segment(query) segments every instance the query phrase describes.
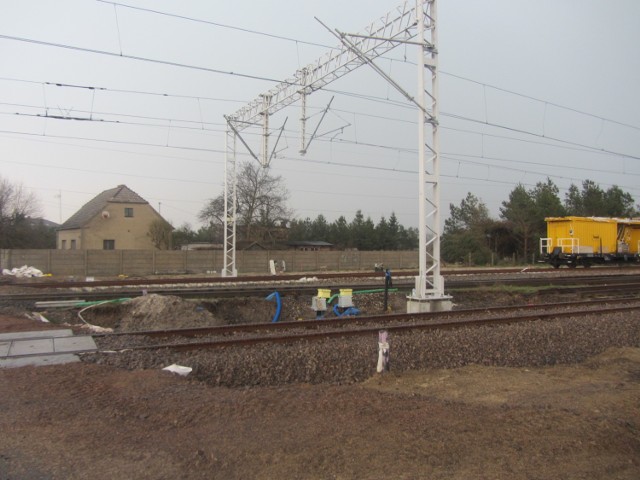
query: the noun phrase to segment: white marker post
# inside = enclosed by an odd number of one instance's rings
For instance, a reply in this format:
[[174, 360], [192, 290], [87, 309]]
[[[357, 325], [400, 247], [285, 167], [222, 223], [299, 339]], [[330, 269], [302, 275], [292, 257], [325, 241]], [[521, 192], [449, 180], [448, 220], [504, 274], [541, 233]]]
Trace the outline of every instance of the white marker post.
[[390, 359], [388, 337], [388, 332], [382, 329], [379, 333], [378, 350], [378, 354], [377, 373], [389, 372], [390, 367]]

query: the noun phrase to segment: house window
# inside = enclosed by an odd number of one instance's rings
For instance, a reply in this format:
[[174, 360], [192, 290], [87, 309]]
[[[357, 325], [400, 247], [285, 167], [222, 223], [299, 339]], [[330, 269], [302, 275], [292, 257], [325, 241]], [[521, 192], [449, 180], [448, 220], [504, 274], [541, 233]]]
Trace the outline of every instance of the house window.
[[115, 248], [115, 240], [103, 240], [103, 249], [106, 250], [114, 250]]
[[133, 213], [133, 208], [131, 207], [126, 207], [124, 210], [125, 217], [131, 218], [134, 216]]
[[61, 249], [64, 249], [62, 250], [66, 249], [66, 240], [61, 240]]
[[75, 250], [76, 248], [76, 240], [74, 239], [73, 238], [70, 242], [70, 248], [71, 250]]

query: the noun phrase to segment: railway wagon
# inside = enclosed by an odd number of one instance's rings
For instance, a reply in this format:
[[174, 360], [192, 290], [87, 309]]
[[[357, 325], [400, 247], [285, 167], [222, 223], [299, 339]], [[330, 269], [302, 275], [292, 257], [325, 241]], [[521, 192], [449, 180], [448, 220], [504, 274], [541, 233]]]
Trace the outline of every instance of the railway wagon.
[[547, 238], [540, 238], [540, 249], [541, 261], [548, 263], [555, 268], [565, 265], [571, 268], [579, 266], [589, 267], [595, 264], [627, 263], [640, 261], [640, 219], [607, 218], [601, 217], [570, 217], [551, 217], [545, 218], [547, 225]]

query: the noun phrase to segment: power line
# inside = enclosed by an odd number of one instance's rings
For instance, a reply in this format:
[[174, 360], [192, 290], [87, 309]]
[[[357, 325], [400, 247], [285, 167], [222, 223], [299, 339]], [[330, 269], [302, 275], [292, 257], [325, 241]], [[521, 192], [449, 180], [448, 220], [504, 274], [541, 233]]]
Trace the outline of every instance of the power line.
[[[266, 32], [195, 18], [152, 9], [144, 8], [123, 3], [106, 0], [96, 0], [99, 2], [159, 15], [220, 27], [272, 38], [329, 49], [334, 48], [333, 45], [324, 44], [273, 34]], [[639, 126], [633, 125], [581, 110], [538, 98], [533, 96], [475, 80], [461, 75], [451, 73], [440, 69], [439, 73], [473, 83], [485, 87], [493, 88], [492, 89], [549, 105], [558, 108], [563, 109], [622, 126], [638, 130], [640, 130]], [[418, 65], [414, 62], [406, 59], [399, 59], [383, 57], [383, 59], [391, 62], [395, 61], [412, 65]]]
[[[492, 168], [516, 172], [526, 174], [531, 174], [543, 177], [552, 177], [555, 179], [573, 180], [574, 177], [555, 174], [550, 176], [548, 172], [539, 172], [535, 171], [518, 169], [511, 167], [489, 164], [456, 158], [450, 155], [444, 154], [441, 157], [447, 159], [460, 163], [464, 163], [478, 165], [486, 168], [490, 170]], [[636, 187], [624, 186], [621, 186], [629, 190], [640, 190], [640, 188]], [[603, 185], [613, 186], [615, 184], [608, 184], [604, 183]], [[480, 158], [487, 158], [485, 157], [477, 157]], [[638, 176], [636, 173], [634, 176]]]
[[136, 10], [179, 19], [210, 25], [214, 26], [268, 37], [281, 40], [289, 41], [297, 43], [326, 48], [333, 48], [324, 44], [301, 40], [283, 36], [230, 25], [176, 14], [145, 8], [130, 5], [106, 0], [96, 0], [99, 2]]
[[[453, 157], [453, 155], [490, 160], [505, 161], [543, 166], [559, 167], [558, 166], [543, 163], [483, 156], [443, 152], [442, 157], [458, 162], [474, 164], [522, 173], [566, 179], [573, 178], [560, 175], [551, 175], [547, 172], [538, 172], [477, 162]], [[175, 148], [220, 153], [224, 153], [224, 150], [204, 149], [196, 149], [192, 147], [184, 147], [136, 142], [108, 140], [85, 137], [64, 136], [44, 134], [45, 135], [11, 131], [3, 132], [22, 135], [30, 135], [38, 137], [46, 137], [90, 141], [167, 148]], [[322, 165], [328, 165], [372, 170], [377, 171], [410, 174], [415, 174], [415, 171], [388, 167], [383, 167], [368, 165], [362, 165], [353, 163], [335, 162], [324, 160], [318, 160], [306, 158], [298, 158], [279, 156], [279, 158]], [[415, 153], [415, 149], [408, 149], [339, 139], [331, 141], [389, 149], [396, 151], [404, 151]], [[591, 171], [599, 173], [608, 173], [608, 170], [581, 168], [581, 170]], [[188, 159], [192, 161], [199, 161], [205, 163], [213, 163], [210, 161], [204, 160]], [[625, 186], [626, 189], [635, 190], [637, 188]], [[123, 152], [128, 153], [141, 154], [138, 152]], [[624, 174], [628, 175], [637, 176], [637, 174]], [[168, 157], [176, 159], [183, 159], [175, 157]], [[514, 182], [505, 182], [510, 185]], [[477, 178], [468, 178], [477, 180]]]
[[227, 75], [257, 80], [296, 85], [296, 83], [275, 79], [268, 77], [221, 70], [207, 67], [191, 65], [175, 62], [125, 54], [64, 44], [6, 35], [0, 35], [0, 39], [22, 42], [43, 46], [47, 46], [75, 51], [129, 59], [176, 67], [184, 68], [208, 72], [211, 73]]
[[622, 122], [581, 110], [570, 107], [546, 100], [538, 98], [525, 94], [475, 80], [459, 75], [440, 70], [440, 73], [476, 84], [484, 87], [488, 87], [499, 91], [542, 103], [558, 108], [570, 111], [611, 123], [637, 130], [640, 130], [639, 126], [634, 125]]
[[79, 137], [58, 135], [23, 132], [7, 130], [0, 130], [0, 133], [21, 135], [39, 137], [44, 137], [57, 138], [71, 140], [78, 140], [99, 142], [108, 143], [133, 145], [147, 147], [166, 148], [193, 151], [198, 151], [216, 153], [225, 153], [224, 150], [209, 149], [193, 147], [178, 146], [157, 144], [140, 142], [124, 141], [101, 139], [86, 137]]
[[[506, 129], [515, 132], [524, 134], [537, 136], [537, 137], [581, 147], [595, 151], [606, 153], [629, 158], [640, 159], [640, 157], [589, 146], [575, 142], [570, 142], [565, 140], [510, 127], [458, 115], [443, 113], [443, 116], [449, 116], [456, 119], [474, 122], [493, 127]], [[116, 56], [127, 57], [126, 55], [119, 55], [109, 52], [87, 49], [83, 48], [19, 38], [0, 35], [0, 38], [4, 38], [54, 46], [58, 47]], [[158, 147], [179, 148], [189, 150], [211, 151], [221, 153], [223, 151], [208, 149], [201, 149], [189, 147], [178, 147], [166, 145], [148, 144], [137, 142], [122, 142], [76, 137], [72, 137], [56, 136], [59, 138], [69, 138], [83, 140], [100, 141], [112, 143], [125, 143], [137, 145]], [[197, 67], [169, 62], [167, 62], [139, 57], [129, 57], [134, 59], [151, 61], [189, 68], [195, 68], [208, 70], [217, 73], [225, 73], [235, 75], [235, 73]], [[384, 101], [391, 103], [395, 103], [388, 100], [368, 96], [369, 100]], [[276, 80], [263, 77], [240, 75], [252, 78], [257, 78], [263, 80], [275, 81]], [[398, 148], [372, 144], [369, 146], [374, 146], [378, 148], [391, 148], [398, 151]], [[77, 88], [92, 88], [67, 84], [66, 86]], [[337, 93], [348, 95], [357, 96], [348, 92], [338, 92]], [[62, 117], [55, 117], [51, 116], [48, 118], [55, 118], [60, 120], [69, 119]], [[21, 132], [7, 132], [10, 133], [25, 134]], [[86, 120], [79, 118], [75, 118], [75, 120]], [[357, 144], [363, 144], [360, 142], [353, 142]], [[361, 95], [362, 99], [366, 97]]]
[[141, 90], [121, 89], [97, 86], [78, 85], [59, 82], [41, 81], [22, 79], [11, 77], [0, 77], [0, 80], [49, 86], [65, 88], [71, 88], [95, 90], [96, 91], [144, 95], [177, 98], [223, 102], [242, 103], [246, 103], [246, 100], [242, 100], [228, 99], [216, 97], [199, 96], [171, 93], [145, 91]]
[[[535, 136], [544, 139], [567, 144], [571, 147], [502, 136], [444, 126], [440, 128], [495, 138], [499, 138], [508, 140], [542, 145], [554, 148], [560, 148], [639, 159], [639, 157], [602, 148], [593, 147], [585, 144], [563, 140], [559, 138], [493, 123], [441, 111], [442, 116], [473, 122], [518, 133]], [[28, 114], [13, 112], [0, 112], [0, 114], [28, 116], [61, 120], [67, 120], [90, 121], [104, 123], [114, 123], [118, 124], [164, 128], [175, 128], [210, 132], [223, 133], [223, 130], [208, 129], [175, 125], [163, 125], [116, 121], [102, 119], [82, 118], [50, 115]], [[194, 120], [177, 119], [141, 116], [103, 112], [92, 112], [81, 110], [75, 110], [80, 113], [120, 116], [135, 118], [150, 119], [172, 122], [192, 123], [202, 125], [224, 125], [221, 123], [205, 122]], [[337, 109], [332, 110], [356, 115], [414, 124], [415, 121], [385, 117], [366, 113]], [[355, 144], [401, 151], [415, 152], [415, 149], [409, 149], [401, 147], [394, 147], [358, 142], [352, 142]], [[47, 108], [32, 105], [1, 103], [0, 104], [20, 106], [31, 108]], [[343, 139], [338, 139], [334, 141], [353, 143]], [[349, 92], [334, 91], [334, 93], [340, 94]], [[376, 101], [375, 97], [370, 97], [369, 100]], [[295, 132], [288, 129], [289, 134]]]
[[444, 113], [440, 112], [442, 116], [458, 119], [502, 129], [514, 132], [533, 136], [541, 138], [564, 143], [570, 145], [582, 147], [593, 150], [633, 159], [640, 160], [640, 156], [638, 156], [617, 152], [602, 148], [594, 147], [584, 144], [578, 142], [574, 142], [546, 135], [506, 126], [482, 120], [475, 119], [459, 115]]
[[[156, 153], [148, 153], [94, 146], [46, 140], [43, 138], [30, 138], [24, 139], [18, 138], [8, 135], [0, 135], [0, 137], [15, 140], [44, 143], [67, 146], [92, 150], [122, 153], [143, 156], [147, 156], [155, 158], [164, 158], [172, 160], [196, 162], [209, 164], [214, 163], [223, 164], [222, 161], [188, 158]], [[19, 132], [11, 132], [12, 134], [19, 135], [30, 135], [29, 133]], [[93, 141], [93, 139], [84, 138], [81, 140], [89, 140]], [[36, 135], [39, 137], [45, 137], [48, 135]], [[127, 142], [119, 142], [125, 144]]]
[[[131, 122], [116, 120], [111, 120], [96, 118], [84, 117], [66, 116], [47, 114], [33, 114], [17, 112], [0, 112], [0, 115], [18, 116], [43, 119], [47, 119], [67, 121], [76, 121], [93, 123], [136, 126], [177, 129], [184, 129], [202, 133], [206, 135], [206, 132], [224, 133], [224, 130], [218, 130], [184, 126], [171, 124], [172, 120], [168, 119], [169, 124], [155, 124], [135, 122]], [[78, 113], [91, 113], [89, 112], [85, 112], [77, 110]], [[198, 122], [190, 122], [194, 124]]]
[[[528, 135], [533, 135], [540, 138], [568, 144], [604, 154], [608, 154], [636, 159], [640, 159], [640, 157], [590, 146], [585, 144], [563, 140], [558, 138], [514, 128], [498, 124], [444, 112], [440, 112], [442, 116], [447, 116], [461, 120], [469, 121]], [[6, 80], [15, 81], [45, 85], [53, 85], [61, 87], [77, 88], [107, 91], [134, 93], [169, 97], [214, 100], [222, 101], [218, 98], [200, 97], [152, 92], [110, 89], [104, 87], [100, 87], [68, 84], [55, 82], [41, 82], [28, 80], [0, 77], [0, 80]], [[497, 89], [537, 101], [544, 102], [562, 108], [567, 108], [568, 110], [587, 115], [624, 126], [634, 128], [634, 126], [577, 110], [555, 104], [519, 93], [503, 89], [462, 77], [458, 75], [450, 74], [452, 76]], [[356, 93], [330, 89], [324, 89], [325, 91], [381, 103], [385, 103], [399, 107], [412, 109], [412, 107], [404, 103], [370, 95], [365, 95]], [[371, 117], [377, 117], [374, 115], [336, 109], [331, 110]], [[501, 137], [479, 132], [468, 132], [486, 136]], [[181, 120], [175, 121], [191, 122], [200, 124], [205, 122]], [[415, 124], [415, 122], [399, 119], [395, 121], [402, 121]], [[515, 141], [526, 141], [521, 139], [515, 139], [508, 137], [503, 138], [509, 138]], [[457, 130], [452, 127], [444, 127], [453, 130]], [[555, 146], [549, 144], [542, 145]], [[560, 145], [555, 147], [562, 148]], [[235, 102], [237, 100], [228, 100]]]

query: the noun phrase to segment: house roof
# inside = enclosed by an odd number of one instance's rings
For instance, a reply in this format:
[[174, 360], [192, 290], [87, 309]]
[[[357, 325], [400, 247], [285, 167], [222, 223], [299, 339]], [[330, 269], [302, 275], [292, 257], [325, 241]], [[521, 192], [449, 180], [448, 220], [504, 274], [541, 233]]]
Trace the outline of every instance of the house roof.
[[61, 225], [59, 230], [72, 229], [81, 228], [91, 219], [102, 212], [109, 203], [148, 204], [148, 202], [125, 185], [120, 185], [112, 189], [106, 190], [99, 194], [87, 203]]
[[29, 224], [33, 226], [37, 226], [41, 224], [45, 227], [50, 228], [58, 228], [60, 225], [57, 223], [40, 217], [36, 218], [27, 217], [26, 220]]
[[326, 246], [333, 246], [333, 244], [323, 241], [289, 241], [286, 245], [293, 246], [313, 246], [317, 247]]

